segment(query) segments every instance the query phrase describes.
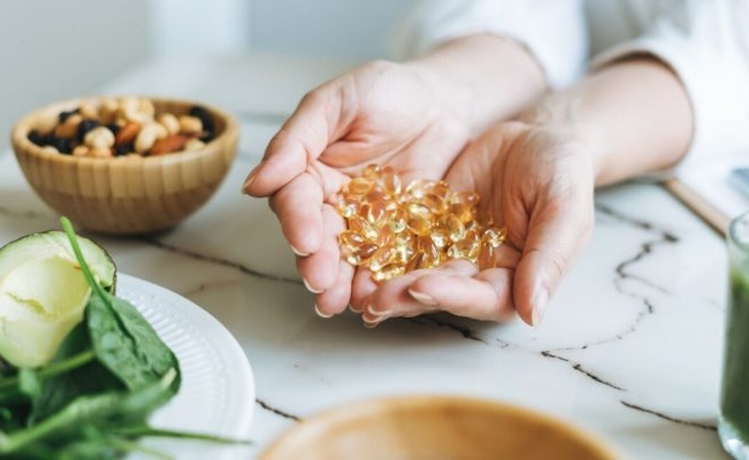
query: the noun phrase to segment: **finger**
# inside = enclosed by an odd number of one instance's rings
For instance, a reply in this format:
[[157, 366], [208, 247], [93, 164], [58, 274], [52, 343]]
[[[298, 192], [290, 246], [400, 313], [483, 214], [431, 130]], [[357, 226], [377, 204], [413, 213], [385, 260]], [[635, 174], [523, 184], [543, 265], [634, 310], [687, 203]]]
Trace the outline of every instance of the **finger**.
[[504, 321], [513, 316], [514, 312], [512, 301], [512, 285], [513, 269], [496, 268], [483, 271], [471, 277], [460, 274], [437, 272], [424, 275], [415, 280], [409, 288], [409, 293], [416, 299], [428, 307], [436, 305], [440, 309], [458, 316], [468, 317], [480, 320], [495, 321]]
[[353, 312], [361, 313], [365, 310], [369, 303], [370, 296], [375, 292], [379, 285], [372, 279], [372, 272], [364, 267], [358, 267], [353, 279], [352, 286], [351, 308]]
[[[379, 284], [373, 280], [371, 271], [363, 267], [358, 269], [353, 282], [351, 308], [355, 312], [364, 314], [373, 321], [373, 314], [383, 319], [394, 316], [415, 316], [425, 312], [424, 305], [412, 296], [408, 291], [410, 285], [417, 279], [427, 273], [437, 271], [468, 276], [474, 275], [477, 271], [476, 266], [467, 260], [452, 260], [435, 269], [423, 269], [410, 272], [381, 284]], [[435, 311], [438, 309], [434, 308], [429, 311]]]
[[269, 143], [261, 163], [250, 172], [244, 184], [244, 192], [254, 196], [270, 196], [305, 171], [309, 165], [315, 161], [329, 144], [336, 140], [347, 127], [342, 125], [341, 113], [342, 107], [341, 91], [336, 91], [333, 87], [338, 84], [334, 81], [307, 94], [301, 101], [295, 111]]
[[296, 255], [306, 256], [319, 250], [322, 243], [323, 223], [322, 211], [323, 201], [323, 193], [318, 182], [313, 179], [310, 174], [302, 174], [278, 191], [271, 199], [271, 208], [276, 214], [280, 222], [283, 233]]
[[425, 302], [414, 297], [409, 291], [414, 282], [425, 276], [432, 274], [443, 274], [467, 277], [476, 273], [477, 269], [472, 263], [464, 260], [454, 260], [434, 269], [428, 269], [416, 270], [388, 281], [377, 288], [369, 297], [363, 311], [364, 320], [368, 322], [377, 322], [388, 318], [402, 316], [411, 317], [421, 314], [440, 310], [441, 306], [436, 302]]
[[343, 312], [349, 304], [351, 296], [351, 287], [354, 274], [354, 267], [342, 260], [338, 260], [338, 264], [337, 277], [333, 285], [317, 296], [316, 303], [316, 312], [323, 317], [330, 317]]
[[345, 227], [343, 220], [330, 205], [324, 203], [322, 207], [323, 233], [323, 240], [318, 251], [313, 252], [309, 256], [297, 258], [297, 267], [308, 290], [313, 293], [318, 294], [330, 288], [334, 283], [338, 275], [340, 255], [337, 236]]
[[389, 318], [401, 316], [406, 316], [411, 312], [419, 312], [417, 314], [427, 311], [436, 311], [436, 306], [425, 306], [421, 304], [408, 294], [408, 286], [418, 277], [418, 273], [412, 272], [386, 282], [378, 287], [365, 299], [365, 303], [361, 309], [363, 322], [370, 325], [375, 325]]
[[542, 212], [530, 216], [529, 231], [517, 269], [514, 282], [514, 302], [521, 318], [530, 325], [538, 325], [542, 319], [549, 301], [550, 294], [554, 291], [590, 235], [592, 228], [592, 213], [593, 205], [592, 195], [586, 199], [570, 198], [566, 202], [578, 202], [582, 204], [575, 209], [562, 209], [556, 205], [547, 205]]

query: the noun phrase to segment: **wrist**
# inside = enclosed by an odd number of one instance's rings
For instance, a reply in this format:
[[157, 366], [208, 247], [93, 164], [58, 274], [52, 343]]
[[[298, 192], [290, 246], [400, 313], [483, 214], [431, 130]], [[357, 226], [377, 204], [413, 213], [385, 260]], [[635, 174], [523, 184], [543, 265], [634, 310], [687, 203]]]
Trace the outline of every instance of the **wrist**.
[[596, 185], [606, 185], [650, 172], [662, 171], [673, 166], [683, 157], [690, 143], [693, 123], [689, 99], [677, 76], [660, 61], [647, 57], [639, 57], [614, 63], [586, 76], [577, 86], [546, 98], [522, 118], [528, 122], [564, 130], [579, 141], [593, 157]]
[[449, 41], [422, 57], [405, 65], [421, 75], [426, 85], [440, 102], [458, 118], [465, 121], [472, 133], [477, 134], [483, 131], [494, 122], [516, 116], [538, 99], [546, 90], [547, 86], [543, 70], [530, 51], [517, 41], [490, 34], [478, 34]]

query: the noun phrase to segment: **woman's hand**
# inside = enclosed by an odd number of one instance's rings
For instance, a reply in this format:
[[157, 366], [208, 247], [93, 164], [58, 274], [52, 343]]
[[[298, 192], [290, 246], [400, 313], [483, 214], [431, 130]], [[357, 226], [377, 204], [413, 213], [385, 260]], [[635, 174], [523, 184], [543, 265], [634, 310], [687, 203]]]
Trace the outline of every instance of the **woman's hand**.
[[424, 75], [423, 70], [413, 66], [376, 61], [351, 71], [310, 92], [268, 146], [263, 160], [250, 175], [245, 186], [246, 193], [256, 196], [270, 196], [270, 206], [278, 216], [285, 236], [297, 256], [298, 268], [309, 290], [318, 295], [317, 310], [325, 316], [341, 312], [348, 306], [354, 269], [340, 259], [337, 236], [344, 227], [344, 222], [334, 208], [333, 197], [349, 179], [348, 175], [372, 163], [390, 165], [406, 179], [416, 176], [437, 179], [443, 177], [455, 156], [469, 140], [469, 128], [443, 105], [431, 78]]
[[507, 241], [501, 248], [497, 267], [481, 271], [473, 264], [460, 260], [451, 261], [436, 269], [415, 271], [388, 282], [364, 294], [364, 320], [372, 324], [393, 316], [411, 316], [441, 310], [477, 319], [499, 321], [509, 318], [517, 311], [523, 320], [534, 325], [540, 321], [550, 296], [589, 237], [593, 222], [594, 171], [592, 158], [586, 147], [570, 133], [544, 126], [511, 122], [499, 124], [467, 147], [445, 177], [455, 190], [475, 190], [482, 198], [479, 212], [490, 214], [496, 226], [507, 228]]

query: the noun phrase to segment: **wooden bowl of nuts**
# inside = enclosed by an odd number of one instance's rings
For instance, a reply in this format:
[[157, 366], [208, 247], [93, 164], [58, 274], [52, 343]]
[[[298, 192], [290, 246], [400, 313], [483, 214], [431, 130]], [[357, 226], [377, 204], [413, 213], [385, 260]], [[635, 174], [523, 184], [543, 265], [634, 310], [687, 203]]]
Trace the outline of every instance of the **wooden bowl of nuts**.
[[40, 109], [22, 118], [13, 128], [11, 140], [18, 161], [29, 183], [39, 196], [52, 208], [88, 230], [112, 235], [138, 235], [161, 232], [172, 228], [208, 201], [226, 176], [236, 153], [239, 131], [237, 122], [227, 113], [204, 104], [187, 101], [126, 96], [122, 97], [95, 97], [58, 103]]

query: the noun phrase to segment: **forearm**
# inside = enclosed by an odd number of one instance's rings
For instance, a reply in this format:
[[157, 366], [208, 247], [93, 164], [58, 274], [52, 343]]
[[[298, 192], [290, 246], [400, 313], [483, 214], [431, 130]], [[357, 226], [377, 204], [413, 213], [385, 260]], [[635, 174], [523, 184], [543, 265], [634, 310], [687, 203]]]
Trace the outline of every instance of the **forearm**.
[[529, 51], [516, 41], [488, 34], [480, 34], [453, 40], [437, 48], [425, 56], [406, 64], [421, 74], [436, 96], [442, 99], [446, 106], [461, 119], [465, 120], [473, 134], [479, 134], [494, 122], [515, 116], [537, 100], [545, 92], [547, 85], [541, 68]]
[[644, 57], [615, 63], [583, 78], [579, 84], [569, 90], [549, 96], [523, 118], [569, 131], [573, 138], [580, 140], [593, 159], [597, 185], [606, 185], [648, 172], [663, 170], [677, 163], [687, 151], [692, 135], [693, 126], [692, 113], [688, 97], [677, 77], [667, 66], [653, 58]]

